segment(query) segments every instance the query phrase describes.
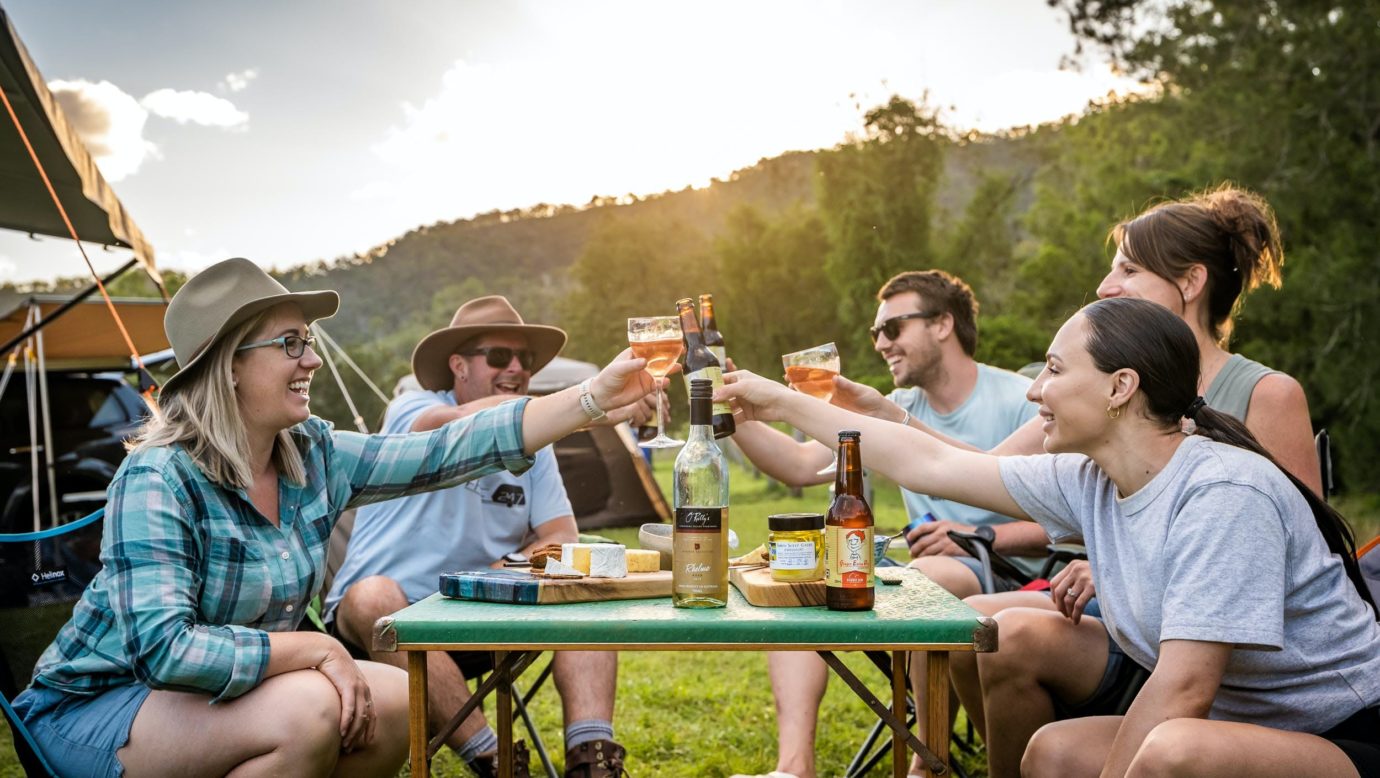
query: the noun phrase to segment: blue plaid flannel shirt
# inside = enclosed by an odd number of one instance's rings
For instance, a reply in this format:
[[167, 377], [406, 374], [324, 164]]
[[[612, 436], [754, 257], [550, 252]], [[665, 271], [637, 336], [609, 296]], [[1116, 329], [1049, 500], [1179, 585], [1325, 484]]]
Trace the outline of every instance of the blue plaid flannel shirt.
[[34, 683], [84, 696], [137, 681], [155, 689], [208, 692], [217, 700], [234, 698], [253, 689], [262, 679], [269, 660], [268, 631], [294, 631], [321, 585], [327, 541], [341, 511], [415, 492], [448, 487], [502, 469], [523, 473], [534, 461], [523, 453], [521, 420], [526, 398], [445, 425], [434, 432], [408, 435], [372, 435], [336, 431], [316, 416], [289, 431], [303, 455], [307, 482], [299, 487], [280, 479], [279, 526], [275, 527], [256, 511], [244, 490], [231, 490], [210, 482], [180, 446], [139, 451], [126, 458], [110, 486], [101, 550], [103, 567], [76, 604], [73, 615], [36, 664]]

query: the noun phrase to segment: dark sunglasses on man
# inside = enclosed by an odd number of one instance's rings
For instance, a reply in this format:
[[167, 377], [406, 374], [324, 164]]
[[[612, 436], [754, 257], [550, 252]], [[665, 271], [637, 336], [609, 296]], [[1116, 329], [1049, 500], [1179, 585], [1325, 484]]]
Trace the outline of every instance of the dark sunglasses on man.
[[534, 365], [535, 353], [526, 349], [516, 349], [500, 346], [489, 346], [458, 352], [461, 356], [474, 356], [481, 355], [485, 356], [487, 365], [494, 368], [502, 369], [508, 366], [516, 354], [522, 369], [530, 371]]
[[884, 321], [880, 324], [869, 328], [871, 339], [874, 344], [878, 339], [879, 335], [884, 333], [889, 340], [895, 341], [900, 333], [902, 322], [914, 319], [931, 318], [937, 316], [942, 312], [932, 311], [930, 312], [916, 312], [895, 316]]

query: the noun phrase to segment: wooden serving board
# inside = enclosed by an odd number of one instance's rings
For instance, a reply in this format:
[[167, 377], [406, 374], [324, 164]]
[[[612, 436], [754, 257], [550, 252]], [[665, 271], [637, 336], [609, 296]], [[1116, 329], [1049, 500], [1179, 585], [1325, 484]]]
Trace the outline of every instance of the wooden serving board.
[[444, 596], [456, 599], [519, 604], [547, 604], [670, 597], [672, 589], [672, 575], [670, 571], [631, 573], [624, 579], [599, 578], [559, 579], [538, 577], [525, 570], [499, 569], [480, 570], [443, 574], [440, 578], [440, 592]]
[[730, 568], [730, 581], [751, 605], [763, 607], [821, 606], [826, 602], [826, 587], [823, 580], [796, 583], [773, 581], [768, 567], [744, 568]]

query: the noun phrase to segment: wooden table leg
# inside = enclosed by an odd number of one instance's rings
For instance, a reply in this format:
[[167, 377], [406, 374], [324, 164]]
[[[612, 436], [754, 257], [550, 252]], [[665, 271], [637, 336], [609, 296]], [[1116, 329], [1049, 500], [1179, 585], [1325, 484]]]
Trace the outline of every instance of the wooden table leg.
[[[931, 751], [947, 766], [950, 758], [950, 698], [949, 655], [947, 651], [929, 650], [927, 654], [927, 720], [926, 743]], [[926, 771], [926, 775], [932, 775], [931, 771]]]
[[[906, 702], [908, 689], [907, 676], [907, 651], [894, 651], [891, 662], [892, 708], [894, 715], [904, 723], [907, 718]], [[910, 752], [902, 734], [893, 730], [892, 735], [893, 772], [894, 778], [907, 778], [910, 756]]]
[[507, 652], [495, 652], [495, 674], [499, 675], [495, 690], [498, 721], [498, 742], [499, 778], [514, 778], [514, 750], [512, 724], [512, 676], [502, 667]]
[[409, 707], [409, 730], [411, 774], [412, 778], [428, 778], [430, 774], [427, 756], [428, 727], [427, 666], [427, 651], [408, 651]]

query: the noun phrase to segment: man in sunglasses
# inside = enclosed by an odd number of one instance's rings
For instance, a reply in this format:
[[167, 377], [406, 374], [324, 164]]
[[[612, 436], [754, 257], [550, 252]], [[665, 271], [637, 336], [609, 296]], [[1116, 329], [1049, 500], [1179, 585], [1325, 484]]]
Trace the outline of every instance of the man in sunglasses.
[[[435, 592], [440, 573], [500, 566], [506, 557], [523, 556], [546, 544], [578, 541], [578, 530], [551, 446], [538, 451], [533, 468], [518, 476], [502, 471], [459, 486], [363, 507], [358, 511], [345, 558], [325, 603], [328, 622], [346, 643], [368, 650], [374, 621]], [[526, 323], [505, 297], [490, 296], [468, 301], [457, 310], [449, 327], [428, 334], [412, 353], [412, 370], [422, 390], [403, 393], [388, 405], [383, 433], [421, 432], [525, 394], [533, 374], [553, 359], [566, 343], [566, 333], [555, 327]], [[554, 677], [565, 711], [566, 776], [620, 776], [625, 750], [613, 740], [612, 718], [616, 680], [615, 652], [556, 652]], [[487, 670], [488, 652], [456, 652], [429, 658], [429, 713], [433, 726], [442, 726], [470, 695], [464, 678]], [[447, 742], [478, 776], [494, 775], [497, 738], [480, 711], [473, 713]], [[609, 411], [605, 422], [646, 420], [647, 405]], [[368, 651], [371, 659], [402, 666], [401, 654]], [[528, 776], [526, 748], [519, 742], [517, 773]]]
[[[897, 388], [888, 395], [840, 377], [835, 380], [834, 404], [905, 425], [917, 421], [944, 435], [988, 451], [1035, 415], [1037, 408], [1024, 398], [1031, 379], [975, 361], [978, 304], [966, 282], [941, 270], [904, 272], [890, 279], [878, 293], [879, 307], [870, 333], [877, 353], [885, 360]], [[1002, 554], [1042, 555], [1048, 539], [1039, 527], [965, 505], [901, 489], [910, 524], [907, 538], [913, 565], [960, 598], [979, 593], [979, 565], [947, 537], [948, 530], [985, 533]], [[812, 778], [814, 774], [814, 736], [818, 710], [829, 672], [812, 652], [772, 652], [768, 658], [778, 714], [778, 764], [772, 778]], [[816, 473], [830, 462], [831, 449], [816, 441], [799, 442], [763, 423], [740, 423], [734, 439], [750, 459], [765, 473], [792, 486], [823, 482], [831, 478]], [[997, 590], [1019, 588], [1018, 582], [998, 577]], [[913, 689], [925, 689], [924, 677], [913, 679]], [[917, 706], [923, 723], [924, 700], [918, 697]], [[911, 663], [923, 674], [924, 662]], [[917, 762], [913, 772], [924, 772]]]

